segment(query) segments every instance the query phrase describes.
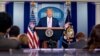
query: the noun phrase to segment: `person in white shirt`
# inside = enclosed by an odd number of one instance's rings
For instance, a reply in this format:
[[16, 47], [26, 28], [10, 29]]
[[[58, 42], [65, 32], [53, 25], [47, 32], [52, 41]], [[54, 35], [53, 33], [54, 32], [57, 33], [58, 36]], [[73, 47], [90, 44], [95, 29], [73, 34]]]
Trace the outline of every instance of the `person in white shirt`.
[[[59, 23], [57, 19], [53, 17], [53, 10], [51, 8], [47, 8], [47, 10], [46, 10], [46, 16], [40, 19], [38, 24], [37, 27], [48, 27], [48, 28], [52, 28], [52, 27], [59, 27]], [[40, 48], [42, 47], [42, 45], [45, 40], [44, 40], [45, 37], [43, 38], [43, 40], [39, 40], [40, 41]], [[53, 38], [55, 38], [54, 36]], [[54, 39], [53, 41], [55, 41]], [[42, 33], [42, 34], [44, 34]], [[48, 38], [49, 39], [49, 38]], [[48, 41], [49, 41], [49, 40]], [[55, 44], [54, 45], [55, 45]]]
[[40, 27], [59, 27], [59, 23], [57, 19], [53, 17], [53, 10], [50, 8], [49, 7], [46, 11], [46, 16], [40, 19], [40, 20], [37, 26]]

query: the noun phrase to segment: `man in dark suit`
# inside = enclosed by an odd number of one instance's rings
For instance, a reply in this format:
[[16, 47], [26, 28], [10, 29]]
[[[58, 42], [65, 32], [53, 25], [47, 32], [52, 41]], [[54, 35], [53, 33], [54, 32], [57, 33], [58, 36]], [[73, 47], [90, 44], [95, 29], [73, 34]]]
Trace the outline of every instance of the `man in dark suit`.
[[[46, 17], [41, 18], [38, 24], [38, 27], [46, 27], [50, 28], [55, 27], [59, 27], [59, 23], [57, 19], [53, 17], [53, 10], [51, 8], [47, 8], [46, 13]], [[41, 44], [43, 44], [43, 40], [40, 40], [40, 49], [43, 45]], [[53, 36], [53, 38], [54, 38], [54, 37]], [[48, 41], [49, 41], [49, 40], [48, 39]], [[50, 40], [50, 42], [51, 42], [51, 41]], [[55, 45], [55, 44], [54, 43], [54, 45]], [[51, 47], [50, 46], [50, 48], [51, 48]]]
[[38, 27], [59, 27], [59, 23], [57, 19], [53, 17], [53, 12], [51, 8], [48, 8], [46, 12], [47, 16], [40, 19], [39, 24], [38, 22]]
[[6, 36], [7, 30], [11, 27], [12, 23], [12, 19], [8, 14], [4, 12], [0, 12], [0, 51], [3, 50], [15, 49], [19, 48], [20, 44], [17, 40], [8, 39]]

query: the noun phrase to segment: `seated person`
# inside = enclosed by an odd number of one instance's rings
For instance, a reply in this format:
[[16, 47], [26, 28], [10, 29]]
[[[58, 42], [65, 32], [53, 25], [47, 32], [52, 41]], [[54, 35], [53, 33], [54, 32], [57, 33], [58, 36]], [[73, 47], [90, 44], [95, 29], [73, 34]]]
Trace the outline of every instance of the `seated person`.
[[[84, 49], [86, 49], [90, 52], [92, 52], [97, 51], [95, 50], [100, 48], [100, 24], [99, 24], [95, 26], [94, 26], [89, 37], [90, 37], [90, 40], [88, 42], [88, 46]], [[99, 49], [99, 51], [100, 51], [100, 50]]]
[[8, 14], [4, 12], [0, 12], [0, 50], [7, 50], [12, 49], [16, 49], [20, 47], [20, 43], [16, 40], [9, 39], [5, 36], [7, 31], [12, 25], [12, 19]]
[[9, 39], [14, 39], [18, 40], [18, 38], [17, 38], [20, 33], [20, 30], [18, 26], [13, 26], [9, 29], [8, 33], [9, 35]]
[[68, 45], [68, 48], [74, 48], [81, 49], [85, 47], [86, 47], [87, 43], [87, 41], [86, 41], [84, 33], [80, 32], [76, 34], [76, 42], [72, 43]]
[[21, 48], [29, 48], [28, 43], [28, 36], [25, 34], [21, 34], [18, 36], [18, 40], [19, 40], [21, 44]]

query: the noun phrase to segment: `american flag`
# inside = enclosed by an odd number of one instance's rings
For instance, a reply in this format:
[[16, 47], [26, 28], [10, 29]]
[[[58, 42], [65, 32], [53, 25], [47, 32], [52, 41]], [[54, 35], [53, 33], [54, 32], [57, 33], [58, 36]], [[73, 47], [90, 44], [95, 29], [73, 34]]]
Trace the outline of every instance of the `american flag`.
[[36, 23], [35, 17], [34, 14], [33, 8], [32, 8], [30, 16], [30, 22], [29, 23], [27, 35], [29, 39], [29, 47], [32, 48], [39, 48], [39, 41], [36, 31], [34, 30]]

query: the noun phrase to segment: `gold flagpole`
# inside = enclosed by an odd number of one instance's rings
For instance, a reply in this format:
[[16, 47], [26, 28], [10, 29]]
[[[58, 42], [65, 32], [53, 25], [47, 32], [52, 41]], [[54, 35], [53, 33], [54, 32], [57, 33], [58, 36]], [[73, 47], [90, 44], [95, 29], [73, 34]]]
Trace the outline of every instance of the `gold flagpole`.
[[[66, 38], [69, 44], [70, 44], [70, 41], [71, 43], [73, 36], [74, 38], [74, 32], [73, 27], [74, 26], [70, 25], [69, 26], [65, 31]], [[66, 0], [67, 10], [69, 10], [70, 12], [71, 0]], [[70, 21], [70, 23], [71, 23], [71, 22]]]
[[71, 1], [72, 0], [66, 0], [66, 4], [68, 9], [70, 9]]
[[[34, 13], [35, 3], [33, 0], [30, 4], [31, 6], [31, 10], [30, 11]], [[30, 21], [33, 22], [32, 18]], [[33, 16], [35, 15], [33, 14], [32, 14]], [[30, 17], [31, 19], [31, 16]]]
[[71, 4], [71, 0], [66, 0], [66, 4], [69, 5]]
[[35, 6], [35, 2], [32, 1], [31, 4], [31, 6], [35, 7], [33, 6]]

